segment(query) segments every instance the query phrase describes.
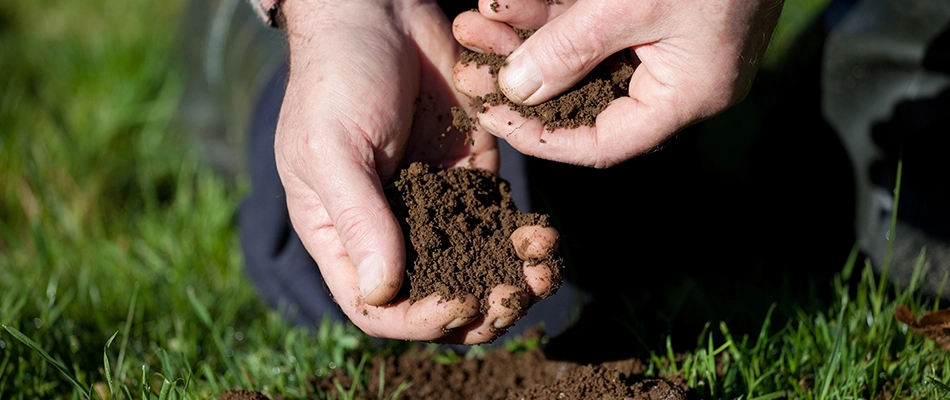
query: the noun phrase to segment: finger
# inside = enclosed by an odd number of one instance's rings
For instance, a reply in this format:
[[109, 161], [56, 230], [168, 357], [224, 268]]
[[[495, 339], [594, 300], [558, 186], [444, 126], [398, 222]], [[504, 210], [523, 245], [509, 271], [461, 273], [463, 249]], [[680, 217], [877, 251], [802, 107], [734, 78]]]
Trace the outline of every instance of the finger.
[[[343, 311], [355, 325], [371, 336], [410, 340], [436, 340], [455, 329], [472, 324], [482, 318], [479, 301], [473, 294], [462, 294], [453, 299], [445, 300], [437, 295], [433, 295], [411, 304], [405, 300], [378, 306], [368, 305], [360, 294], [359, 284], [360, 278], [352, 267], [347, 252], [341, 244], [338, 236], [332, 226], [328, 224], [315, 230], [313, 235], [305, 240], [305, 244], [321, 250], [317, 252], [308, 247], [323, 275], [328, 288]], [[322, 219], [328, 219], [325, 212]]]
[[[313, 170], [309, 175], [309, 184], [319, 196], [339, 239], [348, 257], [349, 265], [337, 265], [338, 271], [328, 271], [330, 275], [341, 274], [345, 271], [356, 271], [359, 292], [366, 304], [379, 305], [389, 302], [398, 292], [404, 275], [405, 250], [400, 227], [388, 204], [372, 160], [351, 161], [360, 159], [358, 154], [347, 154], [351, 144], [321, 143], [317, 158], [311, 162]], [[312, 210], [303, 209], [293, 213], [298, 219], [305, 218]], [[336, 157], [325, 149], [338, 149]], [[312, 249], [311, 254], [324, 252], [324, 249]], [[309, 236], [307, 232], [299, 232], [302, 239]], [[323, 139], [332, 141], [332, 137]]]
[[474, 11], [468, 11], [458, 15], [452, 24], [453, 34], [458, 42], [463, 46], [473, 51], [481, 53], [493, 53], [503, 55], [508, 55], [522, 43], [523, 39], [507, 24], [491, 20]]
[[530, 1], [514, 0], [479, 0], [479, 12], [487, 18], [504, 23], [522, 29], [537, 29], [564, 12], [574, 4], [576, 0], [541, 1], [535, 0]]
[[402, 301], [396, 305], [376, 306], [357, 304], [353, 314], [348, 313], [355, 325], [368, 334], [378, 337], [384, 337], [403, 340], [412, 340], [429, 341], [438, 340], [454, 329], [469, 325], [482, 318], [478, 300], [472, 294], [465, 294], [450, 300], [446, 300], [437, 295], [431, 295], [410, 305], [408, 301]]
[[525, 279], [532, 302], [536, 302], [549, 296], [555, 292], [560, 285], [562, 278], [559, 270], [547, 264], [537, 264], [530, 261], [525, 261], [523, 268]]
[[454, 66], [453, 83], [457, 90], [470, 98], [486, 95], [495, 91], [495, 81], [494, 77], [489, 71], [489, 66], [485, 65], [480, 65], [474, 62], [464, 63], [461, 61]]
[[489, 296], [489, 309], [486, 315], [468, 326], [458, 329], [439, 340], [447, 342], [469, 344], [476, 344], [489, 342], [505, 333], [506, 329], [513, 324], [524, 315], [530, 303], [528, 294], [523, 290], [511, 285], [499, 285], [493, 289]]
[[618, 18], [615, 14], [586, 3], [571, 8], [562, 15], [543, 26], [507, 57], [507, 65], [498, 72], [499, 88], [515, 103], [533, 105], [543, 102], [565, 91], [579, 81], [608, 56], [631, 45], [633, 32], [619, 31], [630, 24], [619, 24], [609, 19]]
[[613, 100], [608, 107], [598, 115], [594, 127], [583, 126], [572, 129], [559, 128], [549, 132], [538, 119], [526, 119], [506, 106], [493, 106], [478, 115], [479, 123], [483, 130], [505, 140], [514, 148], [524, 154], [553, 161], [602, 168], [612, 166], [657, 147], [686, 123], [672, 104], [653, 106], [637, 98], [623, 97]]
[[550, 226], [531, 225], [519, 227], [511, 235], [511, 240], [517, 255], [523, 260], [548, 258], [553, 255], [557, 250], [559, 242], [559, 235], [556, 229]]

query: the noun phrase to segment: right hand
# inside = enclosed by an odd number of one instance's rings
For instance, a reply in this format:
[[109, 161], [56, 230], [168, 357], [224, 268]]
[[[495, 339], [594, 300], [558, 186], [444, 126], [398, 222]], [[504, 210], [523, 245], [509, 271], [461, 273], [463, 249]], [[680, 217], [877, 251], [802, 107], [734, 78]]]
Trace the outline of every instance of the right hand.
[[434, 295], [409, 305], [408, 301], [393, 302], [405, 275], [405, 250], [401, 229], [386, 200], [382, 187], [400, 168], [415, 160], [443, 167], [469, 166], [498, 171], [497, 141], [486, 132], [471, 132], [474, 146], [465, 142], [465, 132], [445, 132], [452, 119], [449, 106], [467, 104], [466, 98], [452, 89], [451, 70], [461, 50], [453, 39], [447, 19], [434, 2], [419, 0], [381, 2], [365, 0], [336, 1], [294, 0], [283, 3], [290, 50], [290, 75], [279, 119], [275, 143], [277, 166], [286, 194], [291, 221], [302, 242], [316, 262], [333, 297], [352, 322], [370, 335], [389, 338], [473, 344], [492, 340], [521, 316], [520, 311], [504, 307], [501, 299], [519, 298], [525, 306], [545, 295], [558, 283], [545, 268], [525, 268], [528, 291], [512, 286], [494, 287], [489, 299], [491, 306], [487, 316], [479, 313], [479, 302], [470, 294], [447, 300]]
[[[498, 85], [510, 100], [518, 104], [537, 105], [569, 89], [608, 56], [620, 51], [630, 51], [638, 65], [631, 79], [629, 94], [615, 100], [597, 117], [595, 126], [547, 131], [537, 119], [526, 119], [506, 106], [489, 107], [478, 115], [481, 127], [502, 139], [524, 154], [550, 160], [602, 168], [614, 165], [655, 148], [679, 130], [716, 114], [739, 101], [748, 93], [785, 0], [561, 0], [554, 2], [535, 0], [479, 0], [479, 10], [460, 14], [452, 25], [457, 40], [471, 50], [506, 55], [508, 64], [497, 73]], [[486, 68], [460, 64], [456, 68], [455, 82], [458, 89], [472, 98], [495, 90], [495, 77], [489, 75]], [[538, 30], [525, 41], [516, 34], [513, 28]]]

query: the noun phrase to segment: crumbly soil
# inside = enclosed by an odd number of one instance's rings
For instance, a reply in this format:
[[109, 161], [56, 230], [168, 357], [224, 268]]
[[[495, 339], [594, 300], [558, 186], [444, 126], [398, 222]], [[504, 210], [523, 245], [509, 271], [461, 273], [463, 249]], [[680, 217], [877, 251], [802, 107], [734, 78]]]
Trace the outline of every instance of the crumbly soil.
[[[629, 53], [623, 51], [609, 57], [596, 67], [583, 79], [570, 89], [559, 96], [544, 103], [533, 106], [521, 105], [513, 102], [505, 96], [497, 85], [494, 92], [472, 99], [473, 104], [477, 107], [487, 104], [491, 106], [506, 105], [526, 118], [537, 118], [544, 124], [545, 128], [552, 131], [558, 128], [576, 128], [582, 126], [594, 126], [597, 115], [601, 112], [615, 99], [628, 94], [629, 82], [634, 70], [634, 63]], [[495, 75], [505, 64], [505, 57], [491, 53], [478, 53], [467, 51], [462, 54], [461, 61], [465, 63], [475, 63], [480, 66], [487, 66], [491, 74]], [[530, 36], [530, 32], [518, 32], [523, 36]]]
[[[520, 213], [511, 197], [509, 184], [498, 176], [485, 170], [466, 168], [441, 169], [416, 162], [400, 171], [398, 179], [387, 188], [387, 196], [394, 213], [400, 221], [407, 244], [407, 277], [404, 281], [403, 296], [413, 303], [434, 293], [447, 300], [469, 292], [482, 301], [482, 313], [487, 312], [489, 291], [494, 287], [504, 284], [526, 289], [523, 270], [525, 262], [518, 257], [510, 238], [515, 229], [527, 225], [549, 226], [548, 215]], [[556, 254], [546, 259], [530, 261], [538, 268], [550, 268], [553, 276], [559, 277], [562, 261]]]
[[[517, 353], [498, 348], [489, 352], [482, 358], [464, 359], [450, 363], [436, 361], [431, 349], [415, 347], [397, 356], [377, 357], [369, 361], [368, 366], [370, 382], [366, 385], [354, 385], [352, 378], [339, 368], [330, 376], [312, 379], [313, 398], [340, 397], [336, 383], [346, 390], [356, 386], [356, 398], [375, 398], [383, 392], [382, 398], [391, 398], [399, 391], [398, 399], [408, 400], [497, 399], [571, 399], [682, 400], [694, 398], [683, 382], [676, 382], [664, 379], [643, 377], [647, 365], [636, 359], [628, 359], [598, 363], [581, 363], [550, 359], [540, 346]], [[224, 392], [218, 400], [258, 400], [267, 398], [258, 392], [242, 390]], [[381, 392], [379, 378], [381, 369], [385, 375]]]
[[[642, 377], [646, 365], [634, 359], [597, 364], [583, 364], [548, 359], [539, 347], [516, 354], [502, 350], [490, 353], [481, 359], [467, 359], [448, 364], [433, 361], [432, 354], [420, 349], [395, 357], [373, 359], [367, 392], [373, 394], [379, 393], [379, 371], [384, 367], [385, 377], [384, 398], [388, 398], [405, 382], [409, 383], [399, 398], [408, 400], [455, 399], [659, 399], [679, 400], [688, 398], [686, 389], [666, 380]], [[341, 373], [312, 382], [317, 391], [335, 396], [337, 392], [332, 379], [337, 379], [346, 389], [352, 386], [352, 380]]]

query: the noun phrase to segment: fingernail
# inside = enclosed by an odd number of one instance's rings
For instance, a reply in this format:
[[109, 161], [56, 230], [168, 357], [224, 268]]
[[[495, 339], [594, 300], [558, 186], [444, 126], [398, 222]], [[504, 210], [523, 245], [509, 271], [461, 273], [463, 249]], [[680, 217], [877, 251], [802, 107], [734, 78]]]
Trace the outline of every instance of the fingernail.
[[366, 298], [370, 295], [382, 284], [383, 278], [383, 262], [382, 257], [374, 253], [362, 259], [357, 266], [358, 282], [362, 298]]
[[501, 329], [509, 326], [513, 324], [515, 319], [510, 317], [508, 318], [500, 318], [495, 320], [493, 324], [492, 324], [495, 329]]
[[500, 72], [499, 80], [503, 92], [510, 98], [517, 103], [523, 103], [542, 86], [542, 78], [537, 66], [530, 55], [526, 54], [522, 49], [518, 49], [507, 59], [507, 65]]
[[458, 328], [465, 325], [471, 321], [471, 319], [469, 318], [457, 318], [445, 326], [444, 330], [450, 330]]

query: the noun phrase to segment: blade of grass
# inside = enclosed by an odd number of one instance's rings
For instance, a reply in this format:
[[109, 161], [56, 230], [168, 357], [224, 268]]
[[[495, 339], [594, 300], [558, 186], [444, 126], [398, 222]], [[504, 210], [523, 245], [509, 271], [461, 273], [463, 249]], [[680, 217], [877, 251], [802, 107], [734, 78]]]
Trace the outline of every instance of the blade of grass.
[[199, 318], [210, 330], [212, 339], [224, 363], [238, 381], [248, 389], [253, 388], [249, 379], [242, 371], [227, 353], [227, 349], [222, 340], [218, 328], [213, 322], [207, 309], [196, 296], [192, 287], [189, 287], [187, 291], [189, 300], [192, 306]]
[[104, 372], [107, 384], [109, 390], [110, 396], [114, 396], [116, 392], [113, 383], [113, 379], [112, 375], [111, 368], [108, 356], [108, 349], [118, 334], [117, 330], [110, 338], [105, 345], [103, 351], [103, 356]]
[[160, 389], [159, 400], [168, 400], [170, 394], [174, 384], [167, 379], [163, 378], [163, 383]]
[[751, 397], [747, 400], [772, 400], [782, 398], [786, 398], [787, 393], [785, 392], [776, 392], [772, 393], [756, 397]]
[[950, 387], [942, 382], [931, 376], [932, 377], [927, 377], [927, 382], [938, 391], [942, 393], [944, 398], [950, 398]]
[[848, 298], [846, 294], [842, 295], [841, 306], [837, 321], [837, 333], [831, 355], [831, 362], [827, 364], [827, 367], [823, 375], [823, 384], [819, 399], [825, 399], [829, 398], [829, 391], [832, 383], [838, 370], [838, 366], [841, 362], [842, 350], [842, 345], [846, 330], [844, 324], [845, 311], [847, 308]]
[[394, 392], [390, 398], [392, 400], [397, 400], [402, 393], [403, 392], [413, 385], [410, 382], [404, 381], [400, 383], [400, 384]]
[[[891, 255], [896, 232], [896, 228], [902, 176], [902, 149], [901, 154], [898, 158], [892, 213], [887, 246], [885, 252], [881, 275], [881, 279], [878, 288], [878, 297], [883, 297], [886, 286], [887, 278], [891, 260]], [[881, 313], [879, 308], [874, 311], [877, 316]]]
[[148, 384], [147, 375], [147, 368], [144, 363], [141, 367], [141, 399], [146, 400], [150, 399], [148, 393], [151, 389], [150, 385]]
[[377, 396], [378, 399], [383, 399], [385, 386], [385, 365], [384, 363], [380, 365], [380, 367], [378, 379], [379, 385]]
[[62, 363], [54, 358], [35, 342], [15, 328], [7, 325], [0, 325], [1, 326], [16, 339], [25, 344], [38, 354], [50, 364], [54, 366], [69, 382], [73, 384], [83, 397], [90, 398], [90, 394], [67, 369]]
[[116, 375], [119, 382], [123, 382], [125, 378], [125, 372], [126, 370], [124, 361], [127, 349], [133, 319], [134, 319], [135, 310], [139, 291], [139, 285], [136, 283], [134, 290], [133, 290], [128, 309], [125, 322], [122, 333], [122, 339], [117, 360], [117, 373]]

